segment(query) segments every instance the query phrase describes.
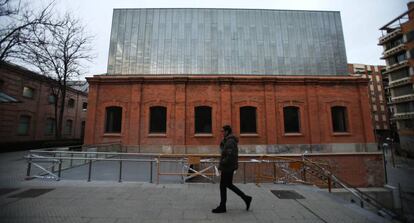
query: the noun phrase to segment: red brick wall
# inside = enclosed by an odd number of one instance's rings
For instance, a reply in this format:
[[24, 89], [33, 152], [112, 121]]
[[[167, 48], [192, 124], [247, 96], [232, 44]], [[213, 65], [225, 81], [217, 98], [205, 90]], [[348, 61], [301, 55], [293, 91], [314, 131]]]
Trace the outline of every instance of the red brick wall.
[[[17, 103], [0, 103], [0, 142], [18, 142], [44, 140], [53, 140], [55, 135], [45, 135], [46, 121], [49, 118], [54, 118], [54, 106], [48, 102], [48, 97], [50, 93], [48, 84], [43, 80], [46, 78], [36, 77], [41, 75], [31, 73], [29, 74], [27, 70], [19, 69], [15, 66], [4, 64], [0, 70], [0, 78], [3, 82], [0, 91], [15, 98], [21, 102]], [[75, 105], [72, 109], [67, 107], [64, 114], [63, 129], [67, 119], [73, 120], [72, 129], [72, 133], [63, 135], [64, 138], [72, 139], [70, 138], [79, 139], [81, 136], [81, 122], [86, 120], [86, 111], [82, 111], [82, 103], [87, 102], [87, 98], [86, 94], [70, 90], [67, 93], [67, 98], [73, 98], [75, 101]], [[19, 119], [21, 115], [27, 115], [31, 117], [29, 131], [28, 135], [22, 136], [17, 134], [17, 130], [19, 123]], [[27, 98], [23, 97], [22, 93], [25, 86], [30, 87], [34, 89], [34, 98]]]
[[[361, 78], [345, 77], [262, 77], [258, 76], [234, 77], [221, 77], [211, 76], [182, 78], [167, 76], [161, 77], [123, 76], [96, 76], [88, 79], [90, 85], [85, 144], [89, 145], [115, 141], [121, 141], [123, 145], [159, 147], [163, 145], [172, 146], [179, 148], [175, 153], [186, 152], [184, 147], [191, 145], [217, 145], [220, 140], [220, 128], [225, 124], [231, 124], [236, 135], [240, 137], [240, 144], [266, 145], [271, 144], [318, 144], [341, 143], [370, 143], [374, 142], [368, 98], [367, 81]], [[211, 136], [194, 136], [194, 106], [207, 105], [212, 106], [212, 122], [213, 128]], [[149, 106], [160, 105], [167, 107], [167, 133], [163, 136], [158, 135], [154, 136], [148, 133], [149, 126]], [[257, 107], [257, 135], [239, 136], [239, 107], [247, 105]], [[284, 135], [283, 120], [283, 110], [284, 105], [296, 105], [300, 107], [301, 135]], [[123, 107], [123, 118], [121, 134], [104, 134], [105, 108], [114, 105]], [[348, 107], [349, 134], [334, 134], [332, 131], [330, 106], [341, 105]]]

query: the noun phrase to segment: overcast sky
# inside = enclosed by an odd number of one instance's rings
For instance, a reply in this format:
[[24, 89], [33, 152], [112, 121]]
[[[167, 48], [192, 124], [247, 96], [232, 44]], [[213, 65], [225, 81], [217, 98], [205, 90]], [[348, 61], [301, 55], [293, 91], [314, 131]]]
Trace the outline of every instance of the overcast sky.
[[[113, 8], [239, 8], [272, 9], [313, 10], [327, 10], [340, 11], [344, 31], [347, 57], [349, 63], [357, 63], [379, 65], [386, 64], [380, 59], [383, 48], [377, 45], [381, 33], [378, 29], [388, 22], [407, 10], [406, 4], [409, 0], [172, 0], [57, 0], [57, 5], [56, 10], [63, 14], [66, 11], [70, 11], [80, 18], [86, 27], [89, 33], [95, 36], [93, 46], [95, 50], [96, 57], [92, 64], [89, 64], [89, 70], [86, 76], [91, 76], [95, 74], [99, 74], [106, 73], [109, 47], [109, 41]], [[36, 1], [38, 5], [43, 1]], [[31, 5], [35, 1], [29, 1]]]

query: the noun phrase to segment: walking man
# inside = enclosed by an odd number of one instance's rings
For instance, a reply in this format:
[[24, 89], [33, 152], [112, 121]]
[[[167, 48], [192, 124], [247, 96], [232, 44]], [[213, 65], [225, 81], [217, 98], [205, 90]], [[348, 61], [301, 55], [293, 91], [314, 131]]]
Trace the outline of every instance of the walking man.
[[246, 210], [249, 210], [252, 197], [245, 194], [238, 188], [233, 184], [233, 175], [234, 171], [238, 168], [238, 145], [237, 147], [238, 139], [232, 134], [232, 130], [229, 125], [225, 125], [222, 129], [222, 133], [223, 139], [220, 144], [221, 155], [219, 165], [219, 170], [221, 171], [220, 188], [220, 199], [221, 197], [220, 205], [216, 208], [211, 211], [214, 213], [222, 213], [226, 212], [227, 188], [228, 188], [234, 192], [243, 199], [246, 205]]

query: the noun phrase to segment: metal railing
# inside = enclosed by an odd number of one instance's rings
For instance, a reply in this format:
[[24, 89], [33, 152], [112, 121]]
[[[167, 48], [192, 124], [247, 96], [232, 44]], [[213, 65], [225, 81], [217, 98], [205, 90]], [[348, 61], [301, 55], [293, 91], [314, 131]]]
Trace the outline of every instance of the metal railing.
[[[149, 182], [153, 183], [153, 176], [155, 172], [156, 182], [159, 183], [162, 176], [176, 176], [181, 177], [182, 182], [189, 178], [203, 177], [206, 178], [212, 177], [209, 181], [214, 182], [217, 174], [218, 154], [151, 154], [129, 153], [107, 152], [91, 152], [31, 150], [25, 158], [27, 159], [27, 179], [38, 178], [47, 178], [57, 180], [61, 180], [62, 171], [75, 167], [86, 166], [88, 171], [87, 177], [87, 181], [91, 181], [92, 177], [92, 168], [95, 162], [99, 161], [106, 162], [118, 162], [118, 181], [121, 182], [123, 178], [123, 166], [125, 162], [140, 162], [149, 164]], [[316, 174], [317, 170], [312, 169], [309, 163], [316, 163], [330, 170], [329, 166], [325, 163], [310, 161], [305, 161], [302, 159], [268, 155], [240, 155], [239, 163], [241, 167], [236, 175], [243, 183], [254, 182], [258, 185], [269, 180], [274, 183], [290, 183], [319, 184], [319, 186], [327, 187], [331, 190], [330, 178], [326, 178], [321, 180], [321, 176]], [[177, 168], [171, 171], [162, 171], [162, 165], [166, 163], [175, 163], [182, 168]], [[189, 165], [188, 160], [193, 157], [199, 157], [201, 162], [195, 168]], [[31, 168], [37, 168], [42, 171], [36, 174]], [[273, 171], [270, 176], [265, 174]], [[154, 164], [156, 164], [156, 173], [154, 170]]]
[[344, 181], [337, 176], [336, 176], [329, 170], [325, 168], [317, 163], [312, 161], [305, 157], [305, 154], [303, 154], [302, 158], [304, 162], [310, 164], [310, 166], [314, 166], [314, 168], [320, 170], [317, 172], [329, 180], [329, 187], [330, 189], [332, 184], [343, 188], [350, 193], [360, 201], [360, 206], [364, 209], [364, 202], [369, 204], [378, 210], [378, 214], [385, 217], [387, 216], [393, 219], [400, 220], [404, 220], [402, 216], [391, 210], [385, 207], [382, 203], [377, 200], [372, 196], [349, 184]]
[[[119, 168], [118, 181], [122, 183], [122, 174], [123, 164], [126, 162], [145, 162], [149, 163], [150, 177], [149, 181], [152, 183], [153, 163], [155, 163], [154, 155], [148, 154], [125, 153], [111, 152], [86, 152], [64, 151], [41, 151], [31, 150], [28, 155], [25, 156], [28, 164], [27, 168], [26, 179], [41, 178], [49, 178], [56, 180], [60, 180], [62, 171], [63, 170], [83, 165], [88, 165], [88, 173], [87, 182], [91, 181], [92, 169], [93, 163], [97, 161], [114, 161], [119, 162]], [[39, 174], [32, 175], [32, 165], [43, 171]], [[124, 157], [130, 157], [139, 156], [145, 158], [121, 158]], [[41, 163], [52, 164], [48, 166], [42, 166]], [[58, 166], [56, 171], [56, 165]], [[65, 161], [67, 161], [65, 166]]]
[[[118, 181], [122, 183], [123, 175], [123, 164], [126, 162], [143, 162], [149, 164], [149, 182], [153, 184], [154, 164], [156, 164], [156, 182], [158, 185], [161, 176], [180, 176], [184, 184], [184, 177], [188, 176], [195, 177], [200, 176], [206, 178], [217, 175], [216, 167], [219, 155], [215, 154], [152, 154], [130, 153], [104, 152], [51, 151], [32, 150], [25, 157], [28, 163], [27, 170], [26, 179], [39, 178], [48, 178], [60, 181], [62, 170], [71, 168], [82, 165], [88, 165], [88, 171], [87, 182], [91, 181], [93, 163], [99, 161], [110, 162], [119, 162]], [[253, 175], [253, 181], [258, 185], [266, 180], [275, 183], [297, 183], [318, 185], [323, 187], [327, 187], [330, 193], [332, 186], [342, 187], [349, 192], [360, 201], [360, 206], [364, 208], [364, 201], [378, 210], [383, 215], [387, 215], [392, 218], [401, 220], [401, 216], [386, 208], [372, 196], [347, 183], [332, 173], [329, 163], [318, 162], [308, 159], [305, 152], [300, 158], [295, 158], [271, 155], [240, 155], [240, 162], [242, 168], [238, 170], [243, 182], [247, 182], [246, 175]], [[181, 171], [161, 171], [162, 163], [175, 163], [182, 167], [187, 166], [187, 168], [181, 168]], [[190, 167], [191, 162], [188, 161], [195, 157], [199, 158], [198, 167]], [[43, 171], [39, 174], [32, 175], [32, 165]], [[247, 169], [247, 165], [250, 165], [250, 170]], [[209, 181], [214, 182], [214, 178]]]

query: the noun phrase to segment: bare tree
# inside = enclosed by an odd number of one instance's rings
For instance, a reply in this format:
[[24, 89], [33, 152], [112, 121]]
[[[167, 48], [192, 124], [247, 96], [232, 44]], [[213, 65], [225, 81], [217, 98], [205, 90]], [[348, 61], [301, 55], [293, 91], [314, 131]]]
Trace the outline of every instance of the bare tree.
[[51, 12], [55, 1], [53, 1], [42, 9], [38, 11], [31, 9], [25, 5], [22, 5], [20, 0], [0, 0], [0, 61], [4, 61], [10, 59], [20, 58], [20, 47], [32, 38], [32, 34], [31, 30], [34, 28], [41, 28], [45, 26], [57, 26], [51, 20], [52, 14]]
[[37, 67], [41, 73], [50, 77], [56, 81], [50, 85], [51, 93], [55, 99], [55, 119], [56, 139], [61, 138], [62, 132], [63, 119], [66, 103], [66, 98], [68, 86], [68, 81], [80, 76], [83, 72], [83, 68], [82, 64], [86, 61], [91, 61], [93, 57], [91, 45], [92, 37], [87, 35], [84, 26], [70, 14], [66, 14], [61, 18], [57, 20], [54, 24], [60, 24], [57, 26], [45, 26], [41, 29], [33, 25], [31, 31], [34, 38], [29, 42], [23, 46], [22, 52], [25, 61]]

